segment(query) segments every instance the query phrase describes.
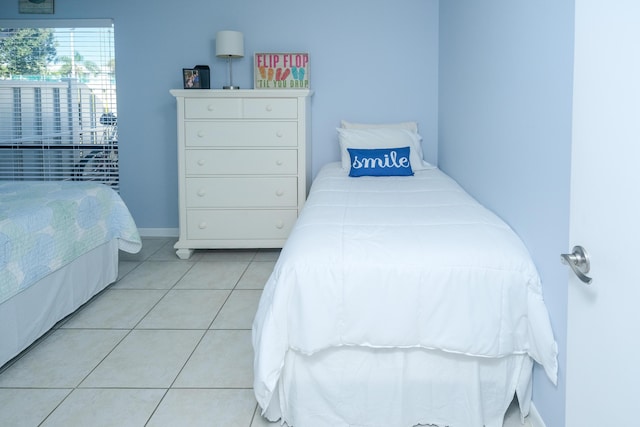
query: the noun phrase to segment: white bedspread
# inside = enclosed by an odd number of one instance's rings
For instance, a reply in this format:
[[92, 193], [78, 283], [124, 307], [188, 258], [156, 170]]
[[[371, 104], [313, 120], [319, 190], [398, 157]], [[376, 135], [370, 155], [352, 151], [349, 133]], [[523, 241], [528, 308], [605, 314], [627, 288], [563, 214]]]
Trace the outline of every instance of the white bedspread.
[[527, 250], [517, 235], [503, 221], [472, 198], [453, 180], [437, 169], [417, 171], [414, 177], [371, 177], [349, 178], [338, 162], [322, 168], [315, 180], [308, 200], [265, 287], [253, 326], [254, 366], [254, 390], [262, 409], [267, 407], [280, 376], [287, 351], [292, 349], [304, 354], [312, 354], [332, 346], [364, 346], [382, 348], [408, 348], [419, 347], [490, 358], [525, 353], [542, 365], [551, 381], [557, 381], [557, 350], [543, 298], [539, 276]]

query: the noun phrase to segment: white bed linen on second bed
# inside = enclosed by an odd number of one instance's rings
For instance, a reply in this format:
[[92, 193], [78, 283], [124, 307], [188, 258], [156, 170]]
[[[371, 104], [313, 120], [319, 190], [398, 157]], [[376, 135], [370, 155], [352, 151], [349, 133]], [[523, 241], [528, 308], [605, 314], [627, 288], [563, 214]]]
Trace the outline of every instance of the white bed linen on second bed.
[[525, 355], [516, 355], [497, 358], [483, 358], [420, 348], [400, 349], [377, 349], [359, 346], [344, 346], [324, 350], [308, 356], [289, 350], [273, 399], [263, 415], [270, 421], [282, 420], [290, 427], [408, 427], [417, 425], [502, 427], [505, 414], [516, 393], [523, 418], [529, 414], [531, 394], [532, 359]]
[[423, 348], [490, 358], [524, 354], [541, 364], [552, 382], [557, 380], [557, 350], [543, 298], [538, 274], [528, 252], [519, 238], [503, 221], [472, 198], [453, 180], [436, 168], [416, 172], [414, 177], [371, 177], [349, 178], [338, 162], [322, 168], [315, 180], [308, 200], [265, 287], [253, 325], [254, 367], [254, 389], [261, 408], [267, 408], [280, 377], [288, 350], [310, 355], [335, 346], [364, 346], [374, 348]]

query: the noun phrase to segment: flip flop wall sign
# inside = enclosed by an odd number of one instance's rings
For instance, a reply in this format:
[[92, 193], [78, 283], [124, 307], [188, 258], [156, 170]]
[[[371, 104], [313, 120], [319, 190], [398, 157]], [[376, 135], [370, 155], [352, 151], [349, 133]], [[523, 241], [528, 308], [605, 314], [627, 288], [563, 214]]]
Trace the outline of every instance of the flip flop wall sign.
[[254, 53], [254, 89], [309, 89], [309, 57], [308, 53]]

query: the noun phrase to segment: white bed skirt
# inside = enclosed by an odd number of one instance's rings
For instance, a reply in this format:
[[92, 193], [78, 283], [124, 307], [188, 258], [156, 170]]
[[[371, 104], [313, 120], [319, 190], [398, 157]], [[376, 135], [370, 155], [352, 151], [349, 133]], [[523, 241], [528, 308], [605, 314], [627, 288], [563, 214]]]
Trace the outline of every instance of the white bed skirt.
[[516, 355], [500, 358], [481, 358], [424, 349], [374, 349], [363, 347], [341, 347], [322, 351], [311, 356], [292, 351], [288, 352], [282, 374], [272, 399], [263, 416], [271, 421], [281, 420], [291, 427], [326, 427], [351, 426], [384, 427], [409, 427], [420, 424], [431, 424], [443, 426], [485, 427], [502, 427], [504, 416], [516, 393], [518, 397], [522, 416], [527, 415], [530, 407], [532, 362], [528, 355]]
[[118, 240], [114, 239], [85, 254], [62, 268], [50, 274], [33, 285], [0, 304], [0, 367], [17, 355], [50, 329], [59, 321], [71, 313], [108, 285], [117, 279], [118, 269]]

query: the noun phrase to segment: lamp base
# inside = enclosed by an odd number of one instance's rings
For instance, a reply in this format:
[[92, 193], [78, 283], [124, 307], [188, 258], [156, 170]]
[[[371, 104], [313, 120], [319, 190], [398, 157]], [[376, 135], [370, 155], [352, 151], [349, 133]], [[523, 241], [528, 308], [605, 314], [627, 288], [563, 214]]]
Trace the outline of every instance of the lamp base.
[[231, 90], [236, 90], [241, 88], [238, 86], [232, 86], [226, 85], [222, 87], [224, 88], [222, 89]]

